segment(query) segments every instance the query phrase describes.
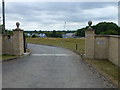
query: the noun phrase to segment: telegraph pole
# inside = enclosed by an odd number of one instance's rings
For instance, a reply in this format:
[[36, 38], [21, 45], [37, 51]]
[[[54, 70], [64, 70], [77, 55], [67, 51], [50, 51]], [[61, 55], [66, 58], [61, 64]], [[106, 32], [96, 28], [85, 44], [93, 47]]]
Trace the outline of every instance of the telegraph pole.
[[118, 3], [118, 24], [120, 28], [120, 0]]
[[2, 34], [2, 27], [1, 20], [1, 16], [0, 18], [0, 34]]
[[1, 21], [2, 21], [0, 16], [0, 24], [1, 26]]
[[5, 34], [5, 4], [4, 0], [2, 0], [2, 10], [3, 22], [2, 30], [2, 34]]
[[65, 20], [64, 29], [66, 28], [66, 22]]

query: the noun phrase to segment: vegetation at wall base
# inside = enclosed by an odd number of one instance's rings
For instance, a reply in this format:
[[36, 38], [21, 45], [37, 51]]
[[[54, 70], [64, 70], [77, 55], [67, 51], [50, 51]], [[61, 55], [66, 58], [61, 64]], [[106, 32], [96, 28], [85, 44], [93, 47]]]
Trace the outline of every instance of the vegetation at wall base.
[[[90, 64], [92, 66], [100, 73], [104, 76], [117, 87], [118, 87], [118, 67], [111, 62], [107, 60], [89, 60], [91, 59], [88, 60], [87, 58], [86, 62]], [[120, 81], [119, 80], [119, 82], [120, 82]]]
[[3, 61], [10, 59], [12, 59], [18, 57], [14, 55], [10, 55], [4, 54], [5, 55], [0, 55], [0, 57], [2, 60]]

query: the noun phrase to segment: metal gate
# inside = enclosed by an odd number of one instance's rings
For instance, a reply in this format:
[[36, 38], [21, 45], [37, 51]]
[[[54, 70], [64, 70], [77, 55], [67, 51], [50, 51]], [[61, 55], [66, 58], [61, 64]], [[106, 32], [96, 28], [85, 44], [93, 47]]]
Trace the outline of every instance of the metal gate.
[[25, 33], [23, 31], [23, 35], [24, 45], [24, 52], [26, 52], [27, 46]]

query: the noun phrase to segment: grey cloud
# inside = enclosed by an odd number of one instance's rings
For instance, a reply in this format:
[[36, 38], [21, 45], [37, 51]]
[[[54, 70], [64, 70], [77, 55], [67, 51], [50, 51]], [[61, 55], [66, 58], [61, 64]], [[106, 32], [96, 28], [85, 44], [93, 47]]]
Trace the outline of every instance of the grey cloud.
[[[11, 21], [16, 20], [20, 21], [20, 20], [24, 22], [25, 23], [36, 23], [45, 25], [56, 24], [60, 24], [60, 23], [65, 21], [70, 22], [79, 22], [83, 23], [88, 21], [89, 20], [93, 20], [95, 19], [99, 21], [104, 19], [108, 20], [112, 19], [110, 20], [116, 19], [116, 16], [118, 15], [113, 15], [115, 17], [110, 16], [93, 16], [94, 13], [85, 13], [84, 11], [92, 10], [96, 9], [95, 13], [96, 15], [97, 9], [98, 9], [112, 6], [117, 7], [117, 3], [111, 2], [102, 3], [102, 2], [70, 2], [28, 2], [30, 3], [26, 2], [26, 3], [9, 2], [7, 3], [6, 4], [6, 15], [7, 21]], [[110, 12], [105, 12], [108, 13]]]

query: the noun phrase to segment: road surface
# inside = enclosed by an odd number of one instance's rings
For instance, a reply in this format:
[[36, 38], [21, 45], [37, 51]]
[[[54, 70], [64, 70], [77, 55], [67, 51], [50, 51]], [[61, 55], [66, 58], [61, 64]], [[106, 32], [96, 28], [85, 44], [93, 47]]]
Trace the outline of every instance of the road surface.
[[79, 55], [69, 50], [57, 47], [46, 46], [42, 45], [38, 45], [30, 44], [28, 47], [31, 49], [32, 53], [31, 55], [26, 57], [15, 60], [10, 61], [6, 62], [3, 63], [3, 74], [2, 78], [3, 82], [2, 84], [3, 88], [107, 88], [107, 87], [104, 81], [100, 78], [94, 74], [89, 70], [88, 66], [83, 63]]

